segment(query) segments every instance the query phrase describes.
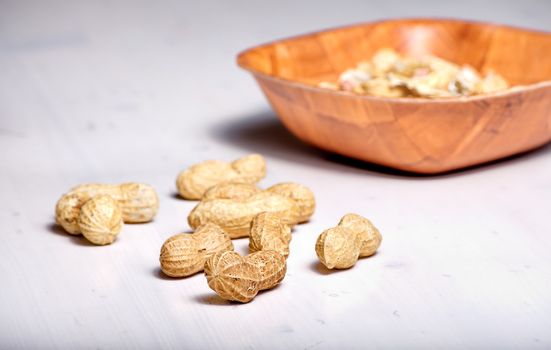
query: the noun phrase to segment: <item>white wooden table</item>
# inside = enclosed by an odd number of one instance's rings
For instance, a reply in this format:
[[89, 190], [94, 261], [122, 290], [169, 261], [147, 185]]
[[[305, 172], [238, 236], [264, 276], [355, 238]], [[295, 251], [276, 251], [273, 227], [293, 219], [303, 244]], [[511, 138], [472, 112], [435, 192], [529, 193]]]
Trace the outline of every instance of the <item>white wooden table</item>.
[[[123, 348], [250, 349], [453, 348], [551, 348], [551, 146], [498, 164], [440, 177], [407, 177], [330, 156], [298, 142], [280, 125], [250, 77], [235, 66], [234, 57], [239, 50], [271, 39], [332, 26], [379, 18], [422, 15], [471, 18], [551, 30], [549, 2], [458, 1], [445, 5], [440, 1], [359, 1], [343, 3], [311, 1], [245, 2], [158, 2], [10, 1], [0, 1], [0, 348], [119, 349]], [[277, 289], [261, 294], [247, 305], [230, 304], [219, 300], [208, 287], [202, 273], [184, 280], [167, 279], [159, 272], [158, 253], [163, 240], [176, 233], [189, 230], [186, 217], [195, 203], [175, 198], [175, 176], [181, 169], [208, 158], [229, 160], [251, 152], [260, 152], [268, 158], [268, 175], [261, 186], [291, 180], [309, 185], [317, 195], [318, 208], [311, 222], [294, 230], [286, 280]], [[134, 180], [150, 183], [158, 190], [162, 206], [154, 223], [126, 226], [113, 246], [93, 247], [81, 238], [69, 236], [53, 224], [54, 203], [69, 187], [86, 182], [121, 182]], [[385, 239], [377, 256], [362, 260], [351, 270], [329, 273], [318, 266], [314, 246], [317, 235], [349, 211], [366, 215], [380, 228]], [[238, 252], [246, 253], [247, 240], [235, 241]]]

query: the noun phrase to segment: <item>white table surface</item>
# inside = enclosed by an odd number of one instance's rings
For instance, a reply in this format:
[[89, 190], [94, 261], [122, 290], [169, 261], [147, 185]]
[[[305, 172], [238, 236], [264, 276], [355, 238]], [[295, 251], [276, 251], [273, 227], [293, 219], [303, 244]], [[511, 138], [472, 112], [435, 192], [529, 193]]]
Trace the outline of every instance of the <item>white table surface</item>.
[[[250, 349], [449, 348], [534, 349], [551, 348], [551, 147], [492, 165], [440, 177], [408, 177], [331, 156], [300, 143], [281, 126], [251, 78], [235, 66], [235, 55], [239, 50], [268, 40], [322, 28], [380, 18], [407, 16], [442, 16], [494, 21], [551, 31], [550, 1], [519, 1], [512, 4], [499, 1], [435, 1], [275, 2], [234, 1], [203, 2], [15, 1], [0, 1], [0, 348], [119, 349], [123, 348]], [[287, 275], [281, 286], [244, 305], [222, 302], [208, 287], [202, 273], [183, 280], [165, 278], [159, 271], [158, 254], [163, 240], [176, 233], [189, 230], [186, 217], [195, 203], [175, 198], [174, 178], [181, 169], [208, 158], [229, 160], [251, 152], [261, 152], [268, 160], [268, 174], [261, 186], [289, 180], [309, 185], [317, 195], [318, 208], [311, 222], [294, 231]], [[150, 183], [158, 190], [162, 207], [153, 223], [125, 226], [116, 243], [105, 247], [90, 246], [84, 239], [67, 235], [54, 225], [54, 205], [62, 193], [78, 183], [140, 181]], [[380, 228], [385, 239], [377, 256], [361, 260], [350, 270], [330, 273], [319, 267], [313, 246], [320, 231], [334, 225], [347, 211], [366, 215]], [[247, 239], [235, 241], [238, 252], [246, 253]]]

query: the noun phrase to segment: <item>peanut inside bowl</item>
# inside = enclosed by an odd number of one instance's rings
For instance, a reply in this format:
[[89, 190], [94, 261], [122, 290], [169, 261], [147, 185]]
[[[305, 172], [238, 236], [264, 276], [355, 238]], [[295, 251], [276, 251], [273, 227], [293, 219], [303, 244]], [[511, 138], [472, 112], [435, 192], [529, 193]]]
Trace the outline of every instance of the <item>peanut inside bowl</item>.
[[356, 66], [341, 73], [337, 82], [322, 82], [318, 84], [319, 87], [383, 97], [425, 97], [430, 98], [477, 95], [502, 91], [508, 88], [508, 83], [501, 75], [491, 70], [482, 75], [469, 65], [458, 65], [452, 62], [430, 55], [417, 57], [401, 55], [391, 48], [384, 48], [377, 51], [371, 59], [359, 62]]
[[460, 66], [470, 66], [483, 76], [491, 72], [497, 73], [511, 86], [525, 86], [551, 81], [551, 61], [547, 59], [551, 50], [551, 35], [548, 33], [494, 24], [458, 20], [438, 19], [397, 19], [353, 25], [301, 35], [257, 46], [244, 51], [238, 55], [238, 64], [243, 68], [255, 73], [311, 86], [326, 82], [336, 83], [342, 73], [357, 66], [362, 62], [371, 60], [379, 53], [389, 49], [402, 56], [415, 59], [433, 57]]

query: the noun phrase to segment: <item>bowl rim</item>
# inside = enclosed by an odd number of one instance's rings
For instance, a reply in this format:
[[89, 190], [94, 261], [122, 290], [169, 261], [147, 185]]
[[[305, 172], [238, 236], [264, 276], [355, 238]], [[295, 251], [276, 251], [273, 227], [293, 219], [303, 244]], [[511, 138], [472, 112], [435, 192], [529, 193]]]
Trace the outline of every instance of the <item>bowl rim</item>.
[[520, 93], [551, 87], [551, 80], [547, 80], [526, 85], [517, 85], [505, 90], [487, 94], [466, 96], [459, 96], [439, 98], [415, 97], [386, 97], [370, 95], [367, 94], [363, 95], [341, 90], [332, 90], [265, 73], [246, 65], [243, 61], [244, 56], [257, 49], [300, 38], [317, 35], [337, 30], [357, 28], [372, 24], [380, 24], [389, 22], [420, 23], [433, 23], [454, 22], [488, 26], [499, 28], [506, 28], [551, 37], [551, 32], [512, 25], [500, 24], [499, 23], [455, 18], [439, 17], [405, 17], [403, 18], [381, 19], [377, 20], [353, 23], [353, 24], [331, 27], [319, 30], [307, 32], [269, 41], [261, 44], [255, 45], [240, 51], [236, 57], [236, 61], [239, 67], [257, 76], [273, 81], [279, 82], [299, 88], [316, 92], [335, 94], [343, 96], [382, 102], [387, 102], [411, 104], [428, 103], [463, 103], [517, 95]]

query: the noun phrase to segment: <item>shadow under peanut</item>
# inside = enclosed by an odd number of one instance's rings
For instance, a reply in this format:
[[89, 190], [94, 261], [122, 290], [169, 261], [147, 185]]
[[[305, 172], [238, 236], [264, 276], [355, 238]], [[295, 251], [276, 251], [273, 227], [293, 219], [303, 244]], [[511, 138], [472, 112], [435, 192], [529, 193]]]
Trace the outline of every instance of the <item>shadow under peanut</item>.
[[365, 263], [367, 261], [376, 257], [379, 253], [380, 252], [375, 252], [374, 254], [366, 257], [360, 257], [354, 265], [348, 268], [344, 269], [329, 269], [318, 260], [315, 260], [311, 262], [309, 266], [310, 270], [323, 275], [328, 275], [351, 269], [359, 264]]
[[234, 302], [226, 300], [223, 299], [216, 294], [217, 293], [211, 292], [213, 293], [207, 293], [194, 296], [193, 299], [195, 302], [206, 305], [230, 306], [233, 306], [241, 304], [238, 302]]
[[90, 242], [83, 237], [82, 234], [76, 235], [72, 235], [65, 231], [62, 227], [55, 223], [50, 223], [46, 225], [46, 230], [56, 235], [61, 236], [66, 239], [70, 240], [73, 244], [81, 246], [94, 247], [98, 247], [95, 245]]
[[161, 280], [165, 280], [174, 281], [186, 279], [191, 277], [193, 276], [181, 277], [172, 277], [165, 274], [160, 267], [156, 267], [151, 270], [151, 274], [155, 277]]
[[[311, 271], [313, 271], [322, 275], [328, 275], [332, 274], [337, 273], [340, 271], [345, 271], [343, 270], [333, 269], [329, 269], [325, 266], [318, 260], [315, 260], [310, 263], [309, 267]], [[344, 269], [347, 270], [349, 269]]]
[[232, 301], [226, 300], [222, 298], [214, 292], [206, 293], [194, 296], [192, 299], [196, 302], [207, 305], [230, 306], [244, 305], [247, 304], [254, 303], [256, 299], [262, 298], [263, 294], [268, 293], [277, 289], [283, 284], [281, 283], [270, 289], [262, 290], [258, 292], [254, 299], [247, 303], [243, 303], [236, 301]]

